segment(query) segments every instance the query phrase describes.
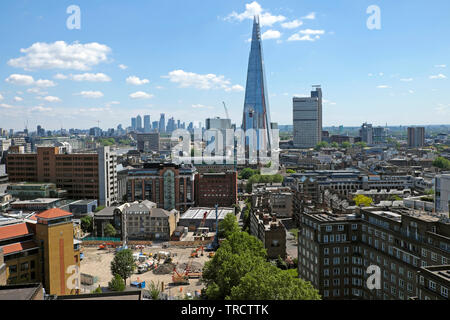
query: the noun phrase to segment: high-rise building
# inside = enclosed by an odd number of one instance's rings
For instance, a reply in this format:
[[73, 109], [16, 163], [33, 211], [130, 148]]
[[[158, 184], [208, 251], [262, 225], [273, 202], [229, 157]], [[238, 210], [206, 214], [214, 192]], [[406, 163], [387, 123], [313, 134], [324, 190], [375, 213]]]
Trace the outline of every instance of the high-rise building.
[[159, 127], [159, 132], [161, 133], [165, 133], [165, 114], [163, 113], [162, 112], [160, 116]]
[[438, 212], [447, 213], [447, 216], [450, 216], [449, 212], [450, 208], [450, 174], [442, 174], [435, 177], [435, 211]]
[[[249, 58], [243, 117], [242, 128], [246, 133], [253, 128], [256, 132], [254, 137], [246, 135], [245, 140], [245, 154], [246, 162], [260, 162], [260, 156], [265, 156], [259, 152], [268, 151], [266, 156], [270, 156], [270, 152], [272, 147], [272, 136], [270, 128], [270, 113], [265, 73], [261, 37], [259, 16], [254, 17], [251, 47]], [[259, 129], [263, 129], [263, 133], [260, 137]]]
[[293, 142], [295, 147], [302, 148], [311, 148], [316, 146], [321, 141], [322, 133], [322, 92], [320, 86], [314, 86], [316, 90], [311, 92], [311, 97], [293, 97], [293, 123], [294, 135]]
[[361, 141], [367, 143], [365, 144], [372, 145], [373, 143], [373, 128], [372, 124], [365, 123], [364, 122], [359, 131], [359, 134], [361, 138]]
[[131, 128], [132, 130], [136, 130], [137, 128], [136, 118], [134, 117], [132, 118], [131, 119]]
[[149, 133], [151, 130], [151, 128], [150, 115], [144, 115], [144, 131], [145, 133]]
[[159, 122], [157, 121], [153, 121], [152, 123], [152, 127], [153, 131], [159, 132]]
[[176, 128], [175, 125], [176, 127], [175, 121], [173, 117], [171, 117], [168, 121], [167, 125], [166, 132], [169, 133], [173, 132]]
[[149, 133], [137, 134], [137, 150], [141, 152], [159, 152], [160, 148], [160, 134], [157, 132], [152, 132], [154, 133]]
[[142, 119], [140, 115], [139, 114], [136, 118], [136, 127], [137, 131], [142, 131]]
[[411, 148], [419, 148], [424, 146], [425, 142], [425, 128], [423, 127], [408, 127], [408, 147]]
[[379, 126], [374, 128], [373, 129], [373, 143], [376, 144], [381, 144], [386, 142], [387, 134], [386, 129], [383, 127]]

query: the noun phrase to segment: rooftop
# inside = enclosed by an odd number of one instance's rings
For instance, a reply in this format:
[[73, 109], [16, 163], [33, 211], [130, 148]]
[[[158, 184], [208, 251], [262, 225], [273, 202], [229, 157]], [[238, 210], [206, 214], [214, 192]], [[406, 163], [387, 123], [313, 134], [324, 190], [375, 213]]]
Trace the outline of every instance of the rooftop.
[[24, 284], [16, 285], [0, 286], [0, 300], [33, 300], [38, 293], [43, 289], [41, 283], [36, 283], [34, 284]]
[[[214, 220], [216, 219], [216, 215], [215, 208], [199, 207], [194, 207], [196, 208], [191, 208], [186, 211], [180, 218], [180, 220], [183, 219], [197, 219], [202, 220], [204, 216], [204, 213], [207, 212], [206, 220], [210, 219]], [[228, 213], [232, 213], [234, 216], [234, 208], [218, 208], [218, 219], [221, 220], [225, 218], [225, 217]]]
[[48, 219], [52, 219], [64, 217], [68, 216], [72, 216], [72, 213], [62, 210], [58, 208], [53, 208], [48, 210], [47, 210], [40, 213], [36, 215], [37, 218]]
[[16, 238], [27, 235], [32, 234], [32, 232], [26, 223], [18, 223], [14, 224], [0, 227], [0, 240], [4, 240], [9, 239]]
[[38, 247], [34, 241], [33, 240], [29, 240], [31, 241], [19, 242], [3, 246], [2, 248], [5, 256], [9, 254], [10, 254], [22, 251], [27, 250], [38, 248]]

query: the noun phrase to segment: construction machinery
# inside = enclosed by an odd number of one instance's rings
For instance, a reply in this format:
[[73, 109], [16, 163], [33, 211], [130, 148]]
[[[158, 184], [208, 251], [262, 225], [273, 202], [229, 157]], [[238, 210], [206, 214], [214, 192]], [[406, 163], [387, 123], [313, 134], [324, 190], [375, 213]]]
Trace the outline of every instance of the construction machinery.
[[223, 103], [226, 115], [227, 119], [231, 119], [229, 116], [228, 110], [226, 106], [224, 100]]
[[181, 274], [177, 272], [176, 266], [175, 266], [173, 271], [172, 278], [172, 283], [175, 285], [187, 285], [190, 283], [188, 274], [187, 269], [182, 273]]

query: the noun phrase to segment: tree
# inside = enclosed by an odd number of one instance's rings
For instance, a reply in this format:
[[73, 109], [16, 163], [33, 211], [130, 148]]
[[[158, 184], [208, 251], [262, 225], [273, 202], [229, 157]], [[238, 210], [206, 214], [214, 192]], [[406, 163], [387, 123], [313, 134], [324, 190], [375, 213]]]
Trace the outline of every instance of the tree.
[[435, 167], [445, 170], [450, 170], [450, 160], [447, 159], [443, 157], [438, 157], [433, 161], [432, 165]]
[[318, 143], [314, 149], [317, 151], [319, 151], [323, 148], [325, 148], [329, 146], [329, 145], [326, 141], [322, 141]]
[[222, 242], [220, 247], [217, 251], [212, 260], [206, 262], [203, 271], [203, 278], [207, 286], [205, 292], [207, 298], [214, 300], [222, 300], [229, 296], [233, 287], [238, 285], [242, 277], [249, 272], [257, 267], [258, 265], [266, 263], [266, 251], [261, 241], [245, 232], [233, 232], [227, 239]]
[[105, 227], [105, 230], [104, 231], [106, 236], [109, 237], [113, 237], [115, 236], [117, 232], [115, 228], [114, 228], [112, 224], [108, 223]]
[[228, 238], [232, 233], [240, 231], [240, 229], [238, 223], [234, 214], [228, 213], [225, 217], [220, 223], [219, 221], [219, 237], [222, 238]]
[[331, 145], [331, 147], [335, 148], [339, 148], [339, 146], [337, 142], [333, 142]]
[[355, 143], [355, 145], [361, 148], [362, 148], [362, 149], [367, 147], [367, 144], [366, 143], [361, 141], [362, 142], [359, 142]]
[[349, 142], [345, 141], [341, 144], [341, 148], [347, 149], [351, 147], [351, 144]]
[[133, 272], [135, 268], [135, 266], [132, 251], [129, 249], [125, 249], [116, 253], [115, 257], [111, 263], [111, 271], [113, 275], [118, 275], [126, 282], [127, 278], [129, 278]]
[[352, 199], [355, 201], [356, 206], [361, 206], [367, 207], [371, 205], [372, 205], [373, 201], [372, 198], [362, 195], [358, 195]]
[[281, 270], [267, 263], [265, 263], [258, 266], [254, 269], [243, 276], [239, 284], [231, 289], [231, 294], [225, 298], [233, 300], [320, 300], [321, 298], [317, 290], [310, 283], [298, 278], [294, 278], [289, 272]]
[[100, 286], [100, 284], [96, 289], [91, 292], [94, 294], [102, 293], [103, 292]]
[[112, 291], [124, 291], [125, 289], [125, 282], [121, 276], [117, 274], [114, 275], [114, 276], [108, 284], [108, 288]]
[[288, 169], [287, 168], [286, 173], [291, 174], [292, 174], [296, 173], [296, 171], [291, 169]]
[[93, 222], [93, 218], [90, 216], [86, 216], [81, 218], [81, 228], [83, 231], [84, 232], [88, 232], [92, 231]]
[[240, 179], [242, 179], [246, 180], [250, 178], [252, 176], [258, 173], [258, 171], [250, 168], [245, 168], [241, 171], [240, 175]]

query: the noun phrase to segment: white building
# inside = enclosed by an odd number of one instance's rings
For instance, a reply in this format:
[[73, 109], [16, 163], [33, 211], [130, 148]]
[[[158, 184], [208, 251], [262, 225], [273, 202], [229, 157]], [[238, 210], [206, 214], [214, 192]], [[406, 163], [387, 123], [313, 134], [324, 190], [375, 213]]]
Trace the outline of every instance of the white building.
[[449, 212], [450, 194], [450, 174], [444, 174], [436, 176], [435, 181], [435, 212]]
[[116, 154], [112, 153], [109, 146], [107, 146], [98, 148], [98, 154], [99, 186], [99, 206], [109, 206], [118, 200], [118, 188], [117, 165], [117, 158]]

